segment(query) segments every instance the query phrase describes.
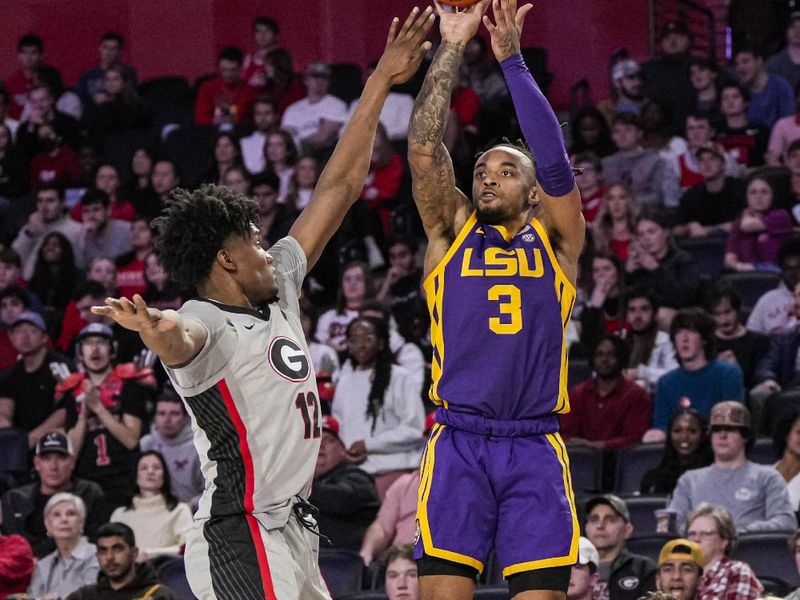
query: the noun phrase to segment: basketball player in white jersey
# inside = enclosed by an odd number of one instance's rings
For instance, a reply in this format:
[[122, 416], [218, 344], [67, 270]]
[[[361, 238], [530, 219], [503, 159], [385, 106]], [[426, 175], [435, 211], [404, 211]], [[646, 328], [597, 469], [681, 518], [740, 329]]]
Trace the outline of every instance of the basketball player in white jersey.
[[320, 442], [320, 414], [315, 377], [299, 316], [298, 296], [304, 278], [359, 195], [368, 170], [375, 131], [382, 105], [391, 87], [407, 80], [417, 69], [430, 44], [423, 41], [434, 19], [430, 9], [420, 12], [415, 8], [402, 26], [394, 19], [384, 53], [366, 84], [359, 103], [315, 189], [311, 201], [286, 236], [268, 250], [262, 247], [255, 203], [223, 187], [205, 186], [193, 192], [178, 190], [172, 194], [163, 215], [155, 221], [157, 251], [169, 275], [182, 287], [195, 286], [199, 297], [186, 303], [179, 311], [149, 309], [141, 297], [106, 299], [106, 306], [93, 308], [94, 313], [109, 316], [125, 327], [138, 332], [146, 345], [159, 356], [189, 411], [206, 483], [185, 552], [188, 579], [197, 598], [228, 600], [313, 600], [330, 598], [318, 568], [318, 537], [314, 530], [313, 507], [303, 500], [309, 493]]

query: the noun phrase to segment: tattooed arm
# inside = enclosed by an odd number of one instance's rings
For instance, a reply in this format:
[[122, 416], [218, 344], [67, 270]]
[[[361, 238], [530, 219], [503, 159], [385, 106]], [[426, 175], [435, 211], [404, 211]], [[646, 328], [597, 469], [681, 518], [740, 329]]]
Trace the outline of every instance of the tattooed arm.
[[456, 188], [453, 167], [450, 157], [443, 143], [443, 139], [450, 108], [451, 95], [466, 43], [475, 33], [490, 0], [484, 0], [460, 13], [448, 12], [438, 4], [442, 42], [430, 66], [421, 90], [416, 99], [409, 126], [408, 143], [408, 157], [411, 170], [413, 195], [429, 242], [424, 271], [426, 276], [443, 257], [461, 226], [466, 222], [470, 208], [470, 203], [466, 196]]

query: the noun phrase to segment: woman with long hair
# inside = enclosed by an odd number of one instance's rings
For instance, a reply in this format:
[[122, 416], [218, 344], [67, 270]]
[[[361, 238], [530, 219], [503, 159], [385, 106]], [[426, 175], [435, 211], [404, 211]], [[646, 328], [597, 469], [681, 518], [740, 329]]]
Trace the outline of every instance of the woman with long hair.
[[592, 260], [592, 281], [587, 293], [587, 299], [581, 312], [581, 331], [580, 340], [588, 348], [594, 348], [603, 335], [612, 334], [618, 334], [623, 331], [625, 325], [624, 310], [625, 286], [625, 275], [624, 266], [619, 257], [610, 252], [603, 252], [595, 255]]
[[149, 122], [144, 103], [131, 83], [125, 79], [125, 73], [120, 65], [113, 65], [105, 70], [102, 91], [95, 96], [95, 103], [88, 108], [85, 120], [94, 144], [101, 146], [104, 138], [112, 131], [117, 131], [146, 128]]
[[274, 172], [280, 179], [279, 202], [284, 202], [290, 190], [290, 184], [298, 158], [298, 150], [290, 133], [282, 129], [278, 129], [268, 134], [264, 145], [265, 165], [265, 170]]
[[145, 258], [144, 275], [145, 289], [142, 295], [147, 304], [161, 310], [172, 309], [177, 310], [183, 304], [182, 292], [174, 282], [170, 280], [158, 257], [154, 252], [150, 252]]
[[217, 137], [214, 146], [213, 157], [210, 166], [204, 174], [201, 180], [205, 183], [212, 183], [218, 185], [224, 185], [224, 176], [227, 170], [235, 166], [243, 166], [243, 162], [241, 150], [238, 140], [233, 134], [226, 132], [222, 132]]
[[266, 96], [270, 97], [275, 103], [280, 117], [289, 105], [305, 97], [305, 89], [301, 82], [296, 79], [291, 54], [283, 48], [274, 48], [267, 53], [264, 59], [266, 82], [264, 90]]
[[570, 155], [589, 151], [601, 158], [608, 156], [616, 151], [616, 147], [612, 139], [609, 125], [602, 113], [596, 108], [591, 106], [582, 109], [575, 114], [570, 123], [570, 129], [572, 140], [569, 150]]
[[112, 513], [110, 521], [123, 523], [129, 526], [134, 532], [139, 553], [137, 560], [141, 562], [155, 556], [166, 554], [179, 554], [186, 540], [186, 535], [192, 526], [192, 516], [189, 506], [179, 502], [172, 492], [170, 475], [163, 457], [160, 452], [152, 450], [141, 453], [136, 463], [135, 482], [137, 491], [127, 504], [118, 508]]
[[640, 491], [644, 494], [672, 494], [680, 476], [686, 471], [707, 466], [713, 462], [707, 418], [694, 409], [687, 408], [677, 411], [671, 418], [668, 428], [668, 437], [659, 466], [643, 475]]
[[382, 500], [390, 484], [400, 476], [417, 468], [424, 439], [423, 435], [425, 415], [418, 387], [408, 372], [394, 363], [389, 340], [389, 328], [386, 321], [372, 317], [356, 317], [346, 329], [347, 359], [342, 367], [332, 403], [332, 414], [341, 424], [339, 435], [347, 450], [350, 460], [361, 464], [361, 468], [374, 476], [379, 495]]
[[603, 200], [603, 204], [592, 228], [594, 244], [596, 252], [613, 252], [623, 261], [627, 261], [631, 240], [635, 239], [635, 224], [639, 208], [632, 190], [626, 183], [615, 183], [607, 187]]
[[44, 306], [63, 312], [70, 301], [75, 287], [79, 280], [78, 271], [75, 265], [74, 251], [70, 242], [64, 235], [58, 232], [51, 232], [45, 236], [38, 252], [33, 274], [28, 286], [29, 290], [39, 298]]
[[318, 341], [329, 345], [339, 352], [346, 350], [345, 337], [345, 331], [350, 322], [357, 317], [365, 300], [374, 298], [376, 292], [371, 272], [367, 264], [362, 262], [355, 262], [347, 264], [341, 274], [335, 307], [323, 313], [318, 320], [315, 337]]
[[788, 211], [776, 206], [775, 190], [772, 184], [766, 177], [759, 175], [752, 175], [748, 181], [746, 189], [746, 206], [739, 217], [733, 222], [727, 243], [725, 255], [725, 267], [735, 271], [765, 270], [778, 272], [777, 257], [780, 244], [792, 234], [792, 219]]
[[782, 476], [787, 484], [792, 508], [796, 513], [800, 508], [800, 411], [796, 408], [782, 415], [775, 428], [773, 436], [773, 447], [779, 459], [775, 464], [775, 468]]
[[320, 174], [319, 163], [315, 157], [308, 155], [304, 155], [299, 158], [295, 166], [293, 175], [290, 181], [289, 187], [289, 191], [285, 199], [285, 203], [295, 210], [302, 211], [310, 201], [313, 191], [316, 186]]

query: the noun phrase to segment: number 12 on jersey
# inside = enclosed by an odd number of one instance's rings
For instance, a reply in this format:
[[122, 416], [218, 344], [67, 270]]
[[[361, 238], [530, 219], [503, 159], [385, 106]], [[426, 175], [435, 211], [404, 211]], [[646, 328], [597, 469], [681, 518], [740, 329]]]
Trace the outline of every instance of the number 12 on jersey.
[[489, 317], [489, 326], [490, 330], [497, 334], [504, 335], [510, 335], [518, 333], [523, 328], [521, 292], [517, 286], [509, 284], [497, 284], [488, 289], [488, 300], [498, 302], [498, 308], [500, 313], [500, 317]]
[[300, 411], [304, 424], [304, 439], [317, 439], [321, 437], [321, 430], [319, 422], [319, 418], [320, 412], [318, 400], [312, 391], [307, 393], [299, 393], [296, 398], [295, 405]]

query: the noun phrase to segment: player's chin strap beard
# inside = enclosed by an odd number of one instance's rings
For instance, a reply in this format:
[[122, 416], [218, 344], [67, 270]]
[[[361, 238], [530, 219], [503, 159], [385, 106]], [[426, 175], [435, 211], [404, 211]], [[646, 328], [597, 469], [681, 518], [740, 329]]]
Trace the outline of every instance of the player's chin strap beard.
[[296, 503], [291, 507], [295, 515], [303, 527], [326, 542], [329, 546], [333, 546], [330, 539], [319, 531], [318, 525], [319, 513], [319, 509], [308, 501], [299, 496], [295, 496]]

